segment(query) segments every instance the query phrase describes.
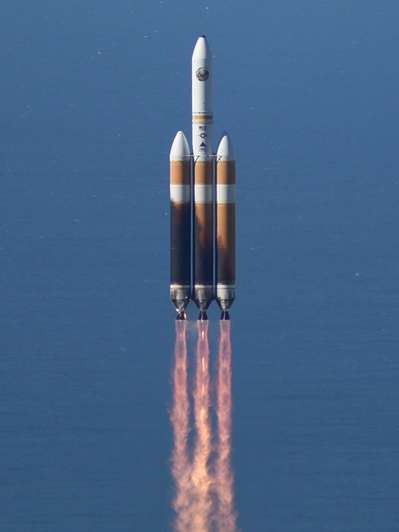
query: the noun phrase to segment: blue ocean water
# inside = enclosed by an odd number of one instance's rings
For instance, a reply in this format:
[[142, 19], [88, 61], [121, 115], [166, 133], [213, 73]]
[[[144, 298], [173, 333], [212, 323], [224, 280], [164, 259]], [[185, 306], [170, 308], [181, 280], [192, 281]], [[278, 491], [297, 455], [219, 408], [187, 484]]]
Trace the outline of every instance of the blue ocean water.
[[[3, 531], [169, 531], [172, 527], [170, 459], [172, 436], [168, 416], [171, 401], [170, 372], [174, 339], [174, 311], [169, 299], [169, 223], [168, 152], [176, 131], [182, 129], [190, 136], [190, 60], [197, 37], [205, 32], [215, 57], [215, 132], [229, 131], [237, 153], [237, 299], [232, 310], [233, 388], [233, 458], [238, 525], [242, 531], [395, 531], [399, 520], [398, 335], [399, 251], [396, 232], [399, 225], [398, 122], [399, 7], [395, 1], [312, 1], [187, 3], [182, 1], [112, 2], [84, 1], [28, 3], [17, 0], [0, 5], [1, 116], [0, 243], [0, 524]], [[211, 342], [216, 343], [218, 310], [210, 307]]]

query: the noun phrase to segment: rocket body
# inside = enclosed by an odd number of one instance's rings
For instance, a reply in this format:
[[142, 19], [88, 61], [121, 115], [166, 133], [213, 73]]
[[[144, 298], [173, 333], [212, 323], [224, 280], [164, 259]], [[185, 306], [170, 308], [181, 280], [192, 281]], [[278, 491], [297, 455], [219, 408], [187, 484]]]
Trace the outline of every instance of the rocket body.
[[178, 318], [183, 318], [185, 309], [190, 300], [192, 291], [191, 286], [191, 166], [189, 145], [183, 132], [179, 131], [176, 135], [170, 153], [170, 297], [178, 313]]
[[235, 298], [235, 154], [229, 137], [226, 133], [222, 138], [217, 149], [216, 160], [216, 281], [215, 285], [216, 299], [223, 315], [231, 306]]
[[194, 49], [192, 59], [192, 129], [194, 200], [193, 228], [194, 232], [193, 296], [194, 300], [200, 312], [206, 310], [214, 297], [213, 278], [214, 261], [213, 224], [213, 159], [212, 155], [213, 133], [213, 104], [212, 99], [213, 69], [211, 52], [205, 37], [201, 36], [198, 40]]
[[194, 160], [212, 160], [213, 138], [213, 64], [211, 51], [205, 36], [201, 36], [198, 40], [194, 49], [192, 57], [192, 144]]
[[192, 298], [200, 311], [198, 319], [206, 319], [206, 310], [215, 297], [222, 311], [222, 319], [228, 319], [228, 311], [235, 297], [235, 158], [230, 139], [227, 135], [222, 136], [216, 156], [213, 151], [213, 64], [211, 51], [205, 36], [200, 36], [196, 44], [192, 56], [192, 152], [182, 131], [177, 133], [170, 152], [171, 249], [171, 262], [170, 297], [178, 313], [177, 319], [185, 319], [185, 309]]

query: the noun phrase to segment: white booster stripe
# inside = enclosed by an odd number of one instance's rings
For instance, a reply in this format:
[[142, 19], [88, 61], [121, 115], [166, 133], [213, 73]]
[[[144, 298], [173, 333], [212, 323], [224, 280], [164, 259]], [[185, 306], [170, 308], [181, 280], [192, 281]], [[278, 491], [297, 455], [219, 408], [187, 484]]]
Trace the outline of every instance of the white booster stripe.
[[194, 199], [195, 203], [212, 203], [213, 189], [212, 185], [197, 184], [195, 185], [194, 186]]
[[173, 284], [170, 285], [170, 289], [171, 291], [184, 290], [191, 290], [191, 285]]
[[170, 184], [170, 200], [175, 203], [189, 203], [190, 201], [190, 196], [191, 186], [187, 184], [183, 185], [172, 184], [171, 186]]
[[216, 199], [217, 203], [230, 203], [234, 204], [235, 202], [235, 185], [231, 184], [217, 184], [216, 187]]

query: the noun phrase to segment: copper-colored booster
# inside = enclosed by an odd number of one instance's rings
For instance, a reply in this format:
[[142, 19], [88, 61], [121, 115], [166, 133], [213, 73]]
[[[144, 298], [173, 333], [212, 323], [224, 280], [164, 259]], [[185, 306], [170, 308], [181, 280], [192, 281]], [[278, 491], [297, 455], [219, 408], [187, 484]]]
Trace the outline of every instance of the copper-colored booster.
[[222, 318], [227, 320], [228, 316], [227, 311], [231, 306], [235, 298], [235, 283], [236, 281], [235, 254], [235, 157], [231, 142], [227, 134], [222, 137], [217, 151], [216, 160], [216, 297], [218, 304], [222, 311]]
[[213, 162], [210, 157], [206, 160], [200, 160], [194, 161], [194, 232], [193, 236], [194, 244], [194, 300], [201, 313], [205, 311], [213, 299], [214, 295], [213, 284], [213, 264], [214, 260], [213, 253]]
[[178, 313], [177, 319], [185, 319], [184, 311], [190, 300], [192, 291], [191, 285], [191, 166], [189, 144], [181, 131], [176, 134], [170, 153], [170, 297]]

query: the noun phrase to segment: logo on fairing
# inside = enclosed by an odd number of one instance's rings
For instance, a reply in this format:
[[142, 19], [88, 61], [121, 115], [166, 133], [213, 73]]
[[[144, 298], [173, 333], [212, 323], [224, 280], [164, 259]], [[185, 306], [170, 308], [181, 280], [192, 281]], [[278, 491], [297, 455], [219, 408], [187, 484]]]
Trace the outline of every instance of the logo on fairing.
[[196, 73], [196, 77], [200, 82], [205, 81], [208, 79], [209, 75], [209, 70], [205, 67], [201, 67], [197, 69]]

